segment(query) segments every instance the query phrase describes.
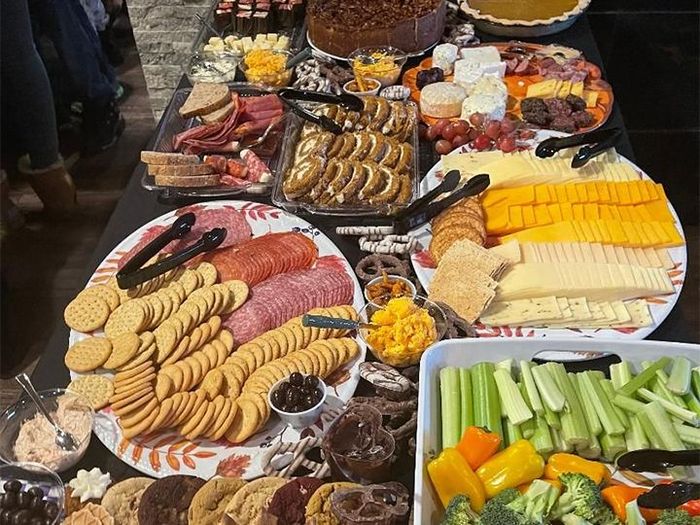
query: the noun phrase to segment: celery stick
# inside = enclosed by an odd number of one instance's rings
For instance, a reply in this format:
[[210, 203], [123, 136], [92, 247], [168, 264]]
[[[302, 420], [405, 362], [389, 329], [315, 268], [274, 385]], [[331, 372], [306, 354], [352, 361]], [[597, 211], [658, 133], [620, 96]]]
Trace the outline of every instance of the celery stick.
[[647, 401], [655, 401], [661, 404], [665, 411], [674, 416], [696, 427], [700, 427], [700, 417], [694, 412], [690, 410], [685, 410], [655, 394], [647, 389], [641, 387], [637, 392], [639, 396]]
[[642, 410], [646, 404], [628, 397], [617, 394], [613, 399], [613, 404], [618, 407], [628, 412], [635, 414]]
[[652, 401], [646, 405], [642, 411], [649, 419], [658, 430], [658, 434], [665, 450], [684, 450], [685, 447], [663, 406], [658, 401]]
[[509, 372], [504, 369], [496, 369], [493, 375], [497, 386], [501, 404], [505, 409], [508, 418], [513, 425], [519, 425], [526, 421], [530, 420], [533, 416], [532, 412], [527, 405], [517, 385], [513, 380]]
[[[522, 423], [519, 427], [522, 433], [523, 437], [527, 439], [531, 438], [535, 431], [535, 421], [534, 416], [533, 418]], [[524, 400], [527, 406], [532, 409], [528, 395], [528, 393], [523, 383], [517, 383], [520, 390]]]
[[562, 437], [562, 432], [554, 428], [550, 429], [551, 436], [554, 444], [554, 450], [558, 452], [569, 452], [573, 451], [573, 447], [565, 442]]
[[601, 423], [594, 406], [588, 395], [587, 390], [580, 387], [580, 375], [569, 373], [569, 376], [579, 396], [590, 434], [593, 436], [598, 436], [602, 431]]
[[543, 403], [544, 411], [544, 416], [549, 426], [554, 429], [561, 430], [561, 421], [558, 413], [553, 411], [547, 404], [548, 403]]
[[625, 508], [626, 518], [625, 525], [647, 525], [647, 521], [642, 514], [636, 499], [630, 501], [625, 504]]
[[700, 367], [696, 367], [692, 370], [691, 379], [691, 383], [696, 397], [700, 399]]
[[627, 451], [627, 448], [624, 436], [620, 435], [613, 436], [613, 435], [603, 433], [600, 439], [600, 442], [602, 450], [602, 456], [606, 461], [613, 462], [618, 455]]
[[459, 441], [461, 437], [460, 428], [460, 395], [459, 370], [454, 367], [447, 367], [440, 370], [439, 378], [440, 382], [441, 405], [442, 427], [442, 449], [455, 446]]
[[629, 427], [630, 422], [627, 415], [625, 411], [615, 405], [612, 404], [612, 401], [616, 394], [616, 392], [612, 384], [611, 380], [605, 379], [604, 378], [599, 380], [600, 385], [612, 406], [613, 409], [625, 428]]
[[561, 412], [564, 408], [566, 400], [563, 394], [554, 381], [546, 365], [539, 365], [531, 369], [537, 387], [543, 401], [553, 412]]
[[508, 446], [518, 440], [524, 438], [518, 425], [513, 425], [507, 417], [502, 419], [502, 425], [504, 433], [504, 446]]
[[629, 451], [649, 448], [649, 441], [648, 441], [638, 417], [636, 415], [630, 417], [630, 426], [625, 434], [626, 445]]
[[669, 379], [666, 385], [671, 392], [678, 395], [685, 395], [690, 391], [691, 377], [691, 362], [686, 358], [682, 356], [679, 356], [674, 358]]
[[681, 440], [685, 443], [692, 446], [694, 448], [700, 447], [700, 429], [691, 427], [687, 425], [675, 423], [674, 426]]
[[622, 362], [614, 364], [610, 366], [610, 374], [614, 388], [617, 390], [632, 379], [632, 375], [630, 367], [629, 362], [623, 360]]
[[687, 406], [682, 397], [672, 393], [667, 387], [666, 383], [660, 379], [656, 378], [658, 379], [650, 383], [652, 392], [683, 409], [687, 409]]
[[652, 448], [659, 449], [663, 449], [664, 446], [659, 433], [653, 422], [645, 411], [641, 411], [636, 416], [642, 426], [644, 433], [648, 440]]
[[588, 398], [599, 418], [602, 427], [606, 434], [615, 435], [622, 435], [625, 430], [624, 426], [602, 388], [600, 383], [586, 372], [582, 372], [579, 376], [582, 390], [585, 390]]
[[467, 368], [459, 368], [460, 388], [460, 432], [463, 433], [466, 428], [474, 424], [474, 402], [472, 398], [472, 387], [470, 370]]
[[578, 455], [587, 459], [596, 459], [600, 457], [602, 453], [602, 450], [600, 442], [597, 436], [591, 436], [590, 446], [584, 449], [576, 449]]
[[602, 371], [598, 370], [588, 370], [587, 373], [591, 376], [599, 380], [607, 379], [605, 375]]
[[660, 358], [624, 385], [618, 390], [621, 394], [629, 396], [636, 392], [637, 389], [645, 385], [655, 376], [657, 370], [663, 370], [672, 360], [668, 357], [665, 356]]
[[520, 363], [522, 382], [525, 386], [530, 404], [531, 409], [538, 415], [544, 415], [544, 407], [532, 373], [532, 363], [528, 361], [522, 360]]
[[573, 446], [588, 447], [590, 436], [581, 405], [573, 385], [567, 374], [564, 366], [560, 363], [547, 363], [546, 366], [557, 386], [563, 394], [566, 400], [566, 408], [561, 416], [563, 437], [564, 441]]
[[530, 440], [531, 443], [539, 454], [548, 454], [554, 450], [554, 445], [550, 430], [543, 416], [535, 416], [535, 431]]
[[691, 391], [682, 398], [689, 410], [693, 411], [700, 416], [700, 401]]
[[514, 362], [514, 358], [509, 358], [494, 364], [496, 365], [495, 366], [496, 370], [502, 369], [508, 372], [508, 374], [512, 376], [512, 370]]
[[503, 432], [501, 424], [500, 407], [498, 390], [493, 376], [495, 369], [494, 364], [489, 362], [483, 362], [475, 365], [471, 368], [472, 392], [472, 397], [474, 401], [474, 425], [486, 428], [495, 433], [503, 437]]

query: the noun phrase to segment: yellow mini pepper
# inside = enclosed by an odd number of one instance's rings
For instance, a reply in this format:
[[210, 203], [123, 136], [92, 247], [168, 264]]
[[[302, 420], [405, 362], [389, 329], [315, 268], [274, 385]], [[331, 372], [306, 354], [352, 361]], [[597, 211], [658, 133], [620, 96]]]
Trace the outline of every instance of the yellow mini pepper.
[[545, 469], [545, 477], [549, 479], [558, 479], [561, 474], [566, 473], [581, 473], [593, 480], [597, 485], [609, 479], [609, 469], [602, 463], [588, 460], [572, 454], [562, 453], [554, 453], [548, 460]]
[[485, 502], [484, 488], [481, 482], [462, 455], [455, 448], [446, 448], [434, 459], [428, 463], [427, 470], [434, 487], [445, 509], [455, 495], [462, 494], [468, 497], [472, 507], [476, 512], [480, 511]]
[[516, 441], [484, 463], [476, 472], [483, 485], [488, 499], [492, 498], [502, 491], [508, 488], [513, 488], [541, 477], [544, 471], [544, 460], [528, 440], [522, 439]]

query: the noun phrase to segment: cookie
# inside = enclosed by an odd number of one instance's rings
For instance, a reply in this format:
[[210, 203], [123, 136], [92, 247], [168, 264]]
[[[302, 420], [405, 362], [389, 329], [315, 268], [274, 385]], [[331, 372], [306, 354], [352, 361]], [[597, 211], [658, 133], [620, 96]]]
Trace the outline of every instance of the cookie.
[[64, 311], [64, 319], [66, 324], [72, 329], [81, 332], [87, 333], [98, 329], [105, 325], [109, 318], [111, 310], [108, 303], [103, 299], [94, 295], [84, 295], [77, 297], [69, 303]]
[[120, 304], [120, 299], [118, 293], [112, 288], [106, 285], [98, 284], [86, 288], [79, 293], [77, 297], [85, 296], [88, 297], [97, 297], [105, 301], [108, 305], [111, 311], [115, 310]]
[[65, 365], [74, 372], [83, 373], [89, 372], [98, 368], [104, 364], [110, 356], [112, 349], [112, 345], [110, 341], [103, 337], [89, 337], [76, 343], [68, 349], [64, 358]]
[[306, 519], [307, 523], [314, 523], [318, 525], [340, 525], [340, 521], [333, 514], [331, 504], [331, 497], [334, 492], [341, 488], [350, 488], [359, 487], [360, 485], [348, 482], [335, 482], [325, 484], [316, 490], [309, 500], [306, 507]]
[[194, 495], [206, 482], [201, 479], [193, 476], [175, 475], [159, 479], [146, 488], [141, 498], [138, 511], [138, 525], [180, 525], [187, 522], [187, 514]]
[[115, 520], [109, 513], [104, 506], [92, 503], [88, 503], [80, 510], [73, 513], [64, 520], [62, 524], [73, 525], [115, 525]]
[[109, 378], [99, 375], [88, 375], [81, 376], [71, 381], [67, 388], [69, 390], [83, 396], [94, 410], [99, 410], [108, 404], [110, 398], [114, 392], [114, 387], [112, 382]]
[[144, 477], [135, 477], [117, 483], [108, 488], [103, 497], [101, 504], [114, 519], [116, 525], [138, 525], [138, 520], [137, 515], [139, 506], [143, 493], [155, 480]]
[[188, 512], [189, 523], [195, 525], [219, 525], [229, 502], [232, 498], [240, 489], [246, 485], [246, 481], [236, 478], [216, 478], [205, 483], [197, 492], [194, 496], [190, 505]]
[[235, 523], [246, 524], [258, 523], [265, 508], [276, 491], [288, 482], [286, 479], [277, 477], [263, 477], [247, 484], [237, 491], [230, 501], [225, 511], [226, 516]]
[[110, 339], [112, 346], [112, 351], [108, 359], [102, 367], [112, 370], [117, 369], [129, 362], [137, 354], [140, 347], [141, 340], [135, 332], [124, 332], [118, 336]]

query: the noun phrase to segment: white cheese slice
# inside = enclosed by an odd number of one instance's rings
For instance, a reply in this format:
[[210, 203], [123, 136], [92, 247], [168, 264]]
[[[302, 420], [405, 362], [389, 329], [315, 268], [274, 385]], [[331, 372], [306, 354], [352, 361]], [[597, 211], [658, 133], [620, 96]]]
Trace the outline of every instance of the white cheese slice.
[[510, 261], [513, 264], [519, 263], [523, 260], [520, 243], [516, 240], [513, 240], [506, 243], [500, 245], [496, 245], [488, 250]]
[[487, 310], [480, 318], [481, 322], [487, 325], [493, 326], [508, 325], [529, 325], [543, 319], [562, 319], [562, 314], [556, 296], [533, 299], [529, 299], [498, 303], [492, 303]]
[[463, 101], [461, 107], [461, 113], [460, 118], [464, 120], [468, 120], [470, 116], [476, 113], [482, 113], [487, 119], [494, 120], [503, 120], [506, 113], [506, 97], [496, 94], [477, 94], [466, 97]]
[[481, 46], [479, 47], [472, 47], [462, 48], [460, 51], [461, 58], [475, 63], [484, 64], [501, 63], [501, 58], [499, 50], [493, 46]]

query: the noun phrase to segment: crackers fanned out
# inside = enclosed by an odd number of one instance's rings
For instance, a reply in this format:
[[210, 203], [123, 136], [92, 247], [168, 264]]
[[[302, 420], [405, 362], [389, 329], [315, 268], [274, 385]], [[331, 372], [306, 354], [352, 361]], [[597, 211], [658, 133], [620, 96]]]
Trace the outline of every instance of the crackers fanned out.
[[434, 261], [438, 264], [450, 247], [456, 242], [462, 239], [467, 239], [480, 246], [484, 245], [486, 238], [486, 232], [483, 209], [477, 197], [470, 197], [461, 200], [444, 211], [433, 220], [431, 225], [432, 235], [429, 251]]

